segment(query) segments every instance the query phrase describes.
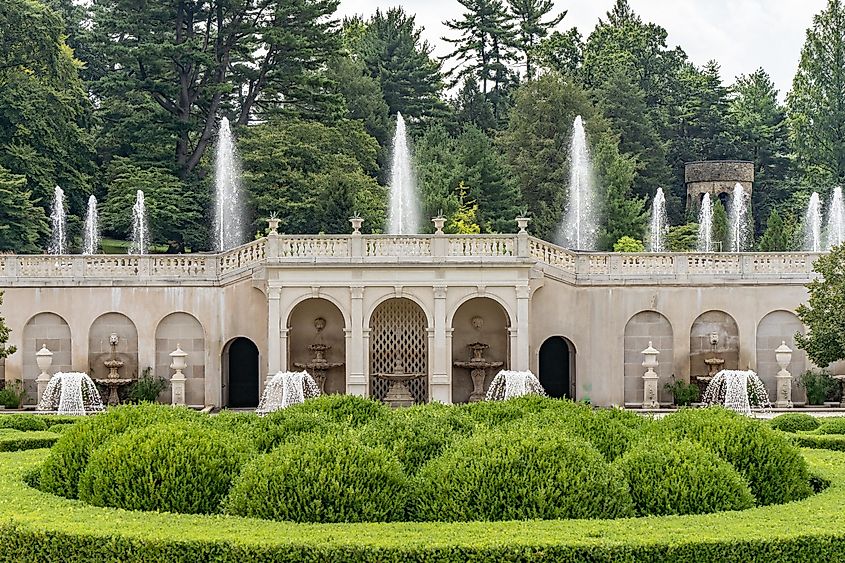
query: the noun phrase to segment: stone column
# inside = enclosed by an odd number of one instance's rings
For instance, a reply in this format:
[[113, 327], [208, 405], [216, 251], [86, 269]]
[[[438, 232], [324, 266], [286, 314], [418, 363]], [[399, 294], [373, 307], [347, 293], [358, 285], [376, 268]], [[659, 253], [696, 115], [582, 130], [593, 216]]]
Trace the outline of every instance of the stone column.
[[529, 302], [530, 292], [530, 287], [526, 284], [516, 286], [516, 297], [517, 301], [516, 316], [516, 340], [513, 355], [513, 363], [511, 369], [519, 371], [525, 371], [529, 369], [529, 314], [530, 306]]
[[447, 289], [445, 285], [434, 285], [434, 317], [433, 344], [430, 356], [432, 360], [430, 386], [430, 399], [445, 403], [451, 402], [451, 380], [449, 371], [449, 355], [447, 351], [446, 302]]
[[281, 342], [281, 288], [273, 287], [268, 288], [268, 334], [267, 369], [266, 376], [270, 377], [281, 370], [282, 361]]
[[351, 286], [350, 290], [351, 304], [351, 319], [350, 334], [347, 340], [346, 358], [347, 382], [347, 393], [366, 397], [368, 393], [368, 379], [366, 371], [366, 356], [369, 352], [369, 331], [364, 329], [364, 311], [363, 302], [364, 290], [363, 286]]

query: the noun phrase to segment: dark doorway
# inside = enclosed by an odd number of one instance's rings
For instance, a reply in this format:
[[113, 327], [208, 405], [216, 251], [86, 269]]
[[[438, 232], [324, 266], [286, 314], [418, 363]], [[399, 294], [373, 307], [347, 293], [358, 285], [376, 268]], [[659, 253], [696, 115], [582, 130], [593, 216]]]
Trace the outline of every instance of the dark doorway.
[[542, 345], [539, 354], [539, 378], [542, 385], [549, 396], [556, 398], [574, 398], [573, 381], [571, 371], [573, 356], [570, 345], [567, 340], [559, 336], [549, 337]]
[[254, 408], [258, 406], [259, 398], [259, 353], [255, 344], [249, 339], [241, 337], [231, 341], [224, 352], [224, 366], [227, 372], [223, 384], [228, 386], [224, 390], [224, 400], [227, 406], [233, 408]]

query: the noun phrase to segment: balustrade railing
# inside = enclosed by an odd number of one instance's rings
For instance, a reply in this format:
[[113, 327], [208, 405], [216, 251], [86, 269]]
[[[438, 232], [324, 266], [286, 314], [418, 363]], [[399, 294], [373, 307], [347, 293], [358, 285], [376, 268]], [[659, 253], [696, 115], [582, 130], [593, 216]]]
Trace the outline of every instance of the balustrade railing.
[[432, 237], [408, 236], [374, 235], [363, 236], [364, 240], [364, 257], [419, 257], [432, 255]]
[[456, 235], [448, 237], [448, 255], [459, 257], [481, 257], [514, 256], [516, 253], [516, 238], [512, 235]]

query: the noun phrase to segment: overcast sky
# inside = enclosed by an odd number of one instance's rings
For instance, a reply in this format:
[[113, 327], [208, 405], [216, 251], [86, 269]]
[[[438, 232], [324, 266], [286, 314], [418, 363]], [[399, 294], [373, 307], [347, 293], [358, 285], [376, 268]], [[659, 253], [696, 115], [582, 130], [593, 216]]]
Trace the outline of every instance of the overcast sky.
[[[721, 64], [723, 80], [729, 85], [737, 75], [750, 73], [760, 67], [765, 68], [773, 78], [782, 99], [790, 87], [799, 59], [807, 28], [811, 25], [813, 15], [825, 8], [826, 0], [629, 0], [629, 4], [644, 20], [654, 22], [667, 29], [669, 46], [680, 45], [694, 63], [700, 65], [713, 58]], [[416, 14], [417, 24], [424, 27], [424, 37], [436, 46], [436, 55], [448, 54], [450, 46], [439, 39], [447, 32], [441, 21], [461, 17], [462, 7], [457, 0], [340, 0], [340, 15], [362, 14], [368, 16], [378, 8], [384, 9], [401, 4], [408, 12]], [[613, 4], [615, 0], [554, 0], [558, 11], [567, 10], [568, 14], [560, 24], [560, 30], [575, 27], [586, 37]]]

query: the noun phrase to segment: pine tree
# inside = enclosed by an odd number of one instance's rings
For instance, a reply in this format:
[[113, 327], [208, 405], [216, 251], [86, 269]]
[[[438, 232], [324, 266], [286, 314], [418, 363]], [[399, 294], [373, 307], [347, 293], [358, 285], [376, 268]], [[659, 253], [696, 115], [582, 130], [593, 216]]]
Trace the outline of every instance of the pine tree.
[[625, 236], [640, 240], [644, 237], [647, 219], [644, 207], [646, 199], [636, 197], [631, 194], [631, 188], [634, 177], [635, 163], [633, 159], [620, 155], [615, 140], [609, 135], [603, 135], [595, 145], [593, 152], [594, 165], [597, 171], [597, 184], [600, 188], [601, 221], [598, 245], [601, 250], [612, 250], [615, 242]]
[[720, 199], [713, 202], [712, 227], [712, 239], [717, 249], [721, 246], [721, 249], [725, 251], [729, 248], [728, 241], [728, 236], [729, 232], [728, 225], [728, 218], [726, 210]]
[[462, 87], [453, 101], [453, 115], [458, 129], [462, 130], [468, 126], [472, 125], [485, 132], [496, 128], [496, 120], [494, 115], [493, 106], [479, 88], [478, 83], [473, 76], [466, 76]]
[[527, 80], [533, 79], [536, 71], [533, 63], [534, 53], [540, 42], [548, 35], [549, 31], [559, 24], [567, 14], [565, 10], [544, 22], [544, 18], [550, 14], [554, 8], [553, 0], [507, 0], [510, 14], [517, 23], [516, 36], [516, 45], [525, 62]]
[[481, 231], [477, 218], [479, 207], [475, 201], [468, 199], [466, 188], [462, 181], [458, 187], [457, 192], [459, 204], [458, 208], [450, 217], [447, 227], [447, 232], [455, 234], [479, 234]]
[[766, 229], [762, 237], [759, 242], [759, 249], [764, 252], [775, 252], [792, 250], [791, 245], [792, 236], [776, 209], [772, 209], [766, 224]]
[[47, 219], [44, 210], [33, 201], [30, 192], [26, 190], [26, 177], [12, 174], [0, 165], [0, 252], [25, 253], [32, 253], [39, 252], [41, 248], [40, 243], [48, 233]]

